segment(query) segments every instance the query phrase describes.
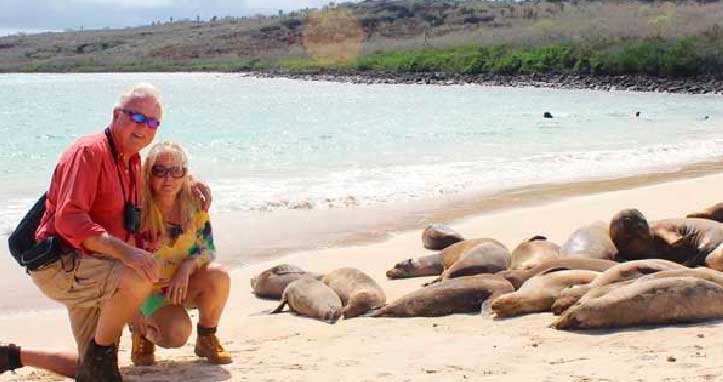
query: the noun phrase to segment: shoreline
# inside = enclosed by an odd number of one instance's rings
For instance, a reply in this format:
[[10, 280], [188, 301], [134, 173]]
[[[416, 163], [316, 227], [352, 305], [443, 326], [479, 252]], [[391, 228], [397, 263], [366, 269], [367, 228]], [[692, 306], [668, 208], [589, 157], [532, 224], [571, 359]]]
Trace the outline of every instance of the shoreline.
[[320, 81], [362, 84], [421, 84], [441, 86], [467, 85], [567, 89], [583, 89], [609, 91], [624, 91], [693, 94], [712, 94], [723, 95], [723, 78], [712, 76], [682, 77], [657, 77], [636, 74], [615, 76], [607, 75], [592, 75], [537, 73], [526, 75], [474, 74], [439, 72], [411, 72], [338, 70], [334, 69], [302, 70], [269, 69], [244, 72], [259, 78], [285, 78], [309, 81]]
[[[255, 239], [245, 241], [237, 235], [230, 235], [227, 230], [222, 230], [216, 235], [219, 248], [237, 248], [226, 255], [220, 253], [220, 260], [231, 267], [246, 266], [278, 259], [294, 253], [333, 248], [368, 245], [383, 242], [394, 235], [423, 228], [432, 223], [450, 223], [509, 210], [538, 206], [561, 201], [571, 198], [624, 190], [699, 178], [715, 174], [723, 174], [723, 157], [717, 159], [685, 165], [677, 171], [669, 172], [660, 171], [617, 177], [559, 183], [550, 183], [514, 188], [492, 193], [473, 193], [440, 197], [384, 206], [335, 208], [324, 210], [283, 210], [270, 213], [255, 214], [245, 219], [239, 219], [235, 213], [221, 213], [213, 216], [214, 226], [234, 226], [239, 232], [255, 231]], [[278, 215], [282, 215], [288, 225], [301, 232], [281, 238], [277, 236], [277, 223], [280, 219]], [[322, 224], [310, 224], [318, 221], [336, 221], [332, 230]]]
[[[723, 372], [710, 363], [723, 356], [722, 320], [693, 324], [582, 332], [559, 331], [549, 327], [552, 317], [548, 312], [501, 320], [475, 314], [461, 314], [442, 317], [401, 319], [364, 317], [340, 321], [333, 325], [289, 314], [269, 315], [265, 313], [277, 305], [276, 301], [257, 299], [250, 292], [248, 279], [265, 268], [267, 264], [256, 264], [231, 271], [232, 290], [219, 330], [220, 338], [235, 359], [234, 363], [218, 367], [199, 362], [193, 354], [193, 338], [180, 349], [157, 349], [158, 365], [144, 368], [130, 367], [130, 337], [126, 331], [121, 341], [119, 356], [122, 371], [127, 380], [134, 382], [177, 382], [201, 380], [267, 381], [306, 380], [333, 382], [337, 380], [412, 381], [504, 380], [527, 381], [660, 381], [718, 380]], [[650, 219], [680, 216], [720, 201], [719, 189], [723, 184], [723, 172], [706, 176], [568, 198], [535, 206], [510, 209], [472, 217], [455, 222], [452, 227], [467, 237], [494, 237], [510, 248], [531, 234], [544, 234], [552, 241], [560, 243], [577, 227], [599, 220], [607, 220], [621, 208], [637, 207]], [[279, 260], [322, 273], [344, 266], [360, 268], [381, 284], [389, 302], [415, 289], [432, 277], [390, 281], [384, 277], [384, 271], [400, 260], [425, 254], [419, 238], [420, 229], [395, 234], [385, 241], [368, 245], [340, 247], [295, 253]], [[65, 311], [60, 309], [34, 315], [0, 315], [0, 330], [4, 335], [3, 341], [18, 343], [22, 346], [71, 350], [73, 343]], [[66, 381], [45, 372], [25, 368], [17, 373], [0, 375], [0, 381]]]

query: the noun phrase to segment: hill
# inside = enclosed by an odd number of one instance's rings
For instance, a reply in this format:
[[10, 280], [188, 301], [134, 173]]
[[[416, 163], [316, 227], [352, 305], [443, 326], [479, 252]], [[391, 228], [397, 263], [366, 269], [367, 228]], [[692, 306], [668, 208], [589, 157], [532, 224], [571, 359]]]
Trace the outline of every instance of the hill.
[[279, 68], [295, 70], [330, 69], [451, 72], [521, 74], [542, 72], [588, 74], [644, 74], [656, 76], [690, 76], [704, 74], [720, 77], [723, 69], [723, 1], [562, 1], [508, 2], [433, 0], [368, 0], [358, 3], [332, 3], [320, 10], [305, 10], [272, 16], [226, 17], [205, 21], [182, 20], [119, 30], [72, 31], [0, 38], [0, 72], [131, 71], [230, 71]]

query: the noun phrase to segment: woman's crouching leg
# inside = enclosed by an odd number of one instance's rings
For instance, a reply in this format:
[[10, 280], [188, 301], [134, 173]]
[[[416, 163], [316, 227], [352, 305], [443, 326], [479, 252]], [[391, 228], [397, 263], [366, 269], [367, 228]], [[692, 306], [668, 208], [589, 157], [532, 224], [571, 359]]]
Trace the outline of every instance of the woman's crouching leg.
[[217, 326], [228, 298], [230, 287], [230, 279], [227, 271], [224, 267], [215, 264], [211, 264], [198, 270], [192, 274], [189, 280], [189, 284], [187, 304], [198, 308], [199, 312], [199, 326], [207, 328], [214, 328]]

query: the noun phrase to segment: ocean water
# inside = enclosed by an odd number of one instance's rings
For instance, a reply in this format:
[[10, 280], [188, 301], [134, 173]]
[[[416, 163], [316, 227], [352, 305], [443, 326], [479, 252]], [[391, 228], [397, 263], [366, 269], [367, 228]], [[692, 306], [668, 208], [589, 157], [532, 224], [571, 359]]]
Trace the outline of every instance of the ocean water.
[[[100, 131], [108, 124], [117, 95], [135, 82], [148, 81], [161, 89], [167, 112], [155, 141], [173, 139], [189, 150], [192, 172], [212, 185], [214, 196], [213, 211], [265, 217], [283, 216], [283, 211], [376, 208], [446, 196], [492, 193], [530, 185], [624, 176], [656, 171], [676, 171], [687, 164], [723, 157], [723, 97], [712, 95], [682, 95], [574, 90], [525, 89], [467, 86], [442, 87], [415, 85], [360, 85], [275, 79], [259, 79], [238, 74], [177, 74], [0, 74], [0, 146], [0, 232], [7, 235], [34, 200], [46, 188], [59, 153], [79, 136]], [[553, 119], [541, 118], [546, 110], [553, 114]]]

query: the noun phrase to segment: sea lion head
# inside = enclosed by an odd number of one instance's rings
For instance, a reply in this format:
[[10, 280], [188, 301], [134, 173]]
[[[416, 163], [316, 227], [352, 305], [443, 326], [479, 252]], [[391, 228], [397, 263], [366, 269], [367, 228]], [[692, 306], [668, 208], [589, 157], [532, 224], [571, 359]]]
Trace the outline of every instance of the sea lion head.
[[609, 231], [609, 235], [619, 252], [619, 255], [644, 252], [649, 245], [651, 237], [650, 228], [647, 221], [642, 213], [636, 209], [625, 209], [617, 213], [610, 222]]
[[386, 276], [391, 279], [394, 279], [408, 277], [414, 269], [413, 259], [408, 259], [394, 265], [394, 267], [386, 272]]
[[331, 324], [332, 324], [338, 321], [342, 314], [342, 310], [341, 307], [333, 307], [323, 314], [322, 320]]
[[647, 221], [641, 212], [636, 209], [625, 209], [616, 214], [611, 221], [609, 228], [609, 234], [614, 241], [617, 238], [626, 238], [628, 239], [636, 237], [641, 238], [648, 238], [650, 235], [650, 228]]

